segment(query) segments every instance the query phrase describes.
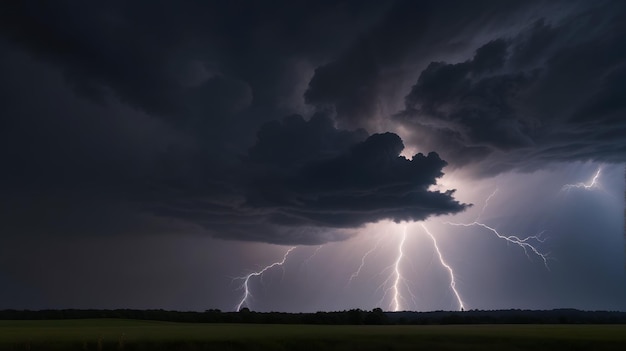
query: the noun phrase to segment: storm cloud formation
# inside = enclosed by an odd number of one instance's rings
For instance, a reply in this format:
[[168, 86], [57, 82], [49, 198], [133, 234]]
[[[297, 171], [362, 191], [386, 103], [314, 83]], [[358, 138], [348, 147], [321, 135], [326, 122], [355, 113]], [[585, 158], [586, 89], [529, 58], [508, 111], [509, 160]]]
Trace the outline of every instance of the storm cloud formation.
[[442, 174], [442, 169], [446, 164], [435, 152], [425, 156], [419, 153], [409, 160], [400, 155], [404, 147], [400, 138], [394, 133], [374, 134], [359, 142], [351, 141], [363, 139], [363, 131], [351, 132], [339, 131], [333, 127], [331, 120], [323, 116], [314, 116], [308, 123], [297, 115], [286, 119], [281, 123], [271, 123], [260, 129], [258, 142], [250, 151], [250, 160], [256, 171], [253, 179], [248, 186], [246, 196], [248, 206], [274, 210], [270, 217], [271, 221], [286, 225], [305, 225], [335, 227], [351, 227], [384, 219], [412, 221], [424, 219], [431, 215], [454, 213], [462, 210], [467, 205], [461, 205], [452, 198], [453, 191], [443, 193], [428, 190]]
[[[622, 162], [626, 154], [624, 109], [623, 80], [626, 47], [621, 39], [626, 31], [622, 18], [626, 11], [622, 3], [607, 1], [594, 4], [571, 3], [567, 6], [545, 7], [542, 17], [530, 15], [527, 23], [519, 24], [536, 4], [512, 4], [512, 9], [473, 3], [463, 12], [463, 19], [442, 15], [438, 22], [428, 23], [444, 8], [427, 2], [404, 4], [401, 13], [390, 12], [380, 30], [361, 40], [345, 55], [317, 69], [305, 95], [309, 103], [335, 107], [339, 120], [350, 125], [369, 126], [379, 123], [401, 123], [408, 143], [424, 150], [436, 150], [455, 167], [468, 166], [483, 174], [492, 174], [513, 169], [535, 169], [551, 162], [568, 161], [587, 161]], [[404, 97], [404, 109], [381, 116], [382, 105], [401, 93], [389, 86], [389, 79], [395, 79], [396, 89], [411, 72], [407, 67], [411, 59], [419, 67], [417, 81]], [[485, 27], [499, 28], [505, 35], [486, 34], [474, 26], [472, 11], [479, 11]], [[428, 61], [416, 56], [424, 51], [434, 58], [444, 52], [457, 59], [452, 61]], [[514, 28], [501, 28], [502, 22], [514, 14], [518, 15]], [[388, 36], [383, 40], [378, 36], [403, 25], [401, 35]], [[476, 46], [472, 53], [464, 51], [471, 45], [466, 38], [472, 35]], [[458, 24], [466, 30], [450, 35], [447, 31]], [[406, 18], [414, 14], [425, 17], [422, 21]], [[429, 10], [415, 11], [411, 6], [423, 6]], [[444, 46], [455, 40], [456, 50]], [[392, 122], [385, 122], [389, 115], [393, 115]], [[424, 32], [435, 31], [424, 38]]]
[[[130, 234], [201, 232], [228, 239], [297, 244], [315, 244], [349, 237], [349, 229], [380, 220], [416, 220], [461, 211], [468, 206], [455, 201], [453, 191], [441, 192], [430, 189], [447, 167], [472, 169], [483, 175], [516, 169], [533, 169], [554, 162], [581, 160], [622, 162], [626, 154], [625, 81], [625, 6], [617, 1], [568, 3], [480, 1], [321, 1], [248, 3], [238, 2], [142, 2], [112, 1], [83, 3], [76, 1], [46, 2], [10, 1], [0, 4], [1, 96], [2, 168], [2, 232], [15, 235]], [[405, 146], [422, 151], [409, 159], [399, 155]]]
[[288, 244], [314, 244], [346, 238], [350, 233], [340, 230], [360, 227], [364, 224], [386, 219], [397, 221], [425, 219], [430, 216], [459, 212], [468, 206], [454, 200], [452, 191], [442, 192], [428, 190], [442, 174], [442, 168], [447, 164], [434, 153], [425, 156], [420, 153], [409, 160], [400, 155], [404, 147], [399, 137], [392, 133], [368, 135], [364, 130], [348, 131], [335, 129], [331, 118], [317, 114], [308, 121], [297, 115], [264, 124], [258, 132], [258, 139], [241, 161], [228, 168], [230, 178], [214, 183], [204, 180], [195, 183], [189, 176], [173, 182], [158, 183], [149, 193], [155, 197], [147, 203], [147, 208], [159, 217], [194, 224], [216, 236], [228, 239], [249, 240]]
[[626, 27], [621, 19], [625, 13], [624, 6], [616, 6], [612, 3], [601, 3], [597, 6], [577, 11], [559, 20], [539, 19], [515, 35], [495, 39], [478, 48], [470, 60], [457, 63], [432, 62], [421, 73], [419, 78], [405, 99], [405, 109], [393, 117], [415, 133], [413, 141], [424, 147], [436, 149], [456, 166], [479, 162], [484, 172], [492, 173], [512, 169], [533, 169], [555, 161], [585, 161], [622, 162], [626, 153], [626, 124], [623, 87], [626, 56], [626, 47], [621, 39], [626, 31]]

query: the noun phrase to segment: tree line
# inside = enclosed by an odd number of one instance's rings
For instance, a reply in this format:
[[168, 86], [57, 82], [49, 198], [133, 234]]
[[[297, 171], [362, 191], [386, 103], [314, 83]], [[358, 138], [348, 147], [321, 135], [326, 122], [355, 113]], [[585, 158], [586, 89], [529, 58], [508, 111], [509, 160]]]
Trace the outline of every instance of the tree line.
[[316, 324], [339, 325], [429, 324], [626, 324], [626, 312], [610, 311], [582, 311], [574, 309], [534, 310], [474, 310], [458, 312], [445, 311], [423, 312], [384, 312], [380, 307], [370, 311], [358, 309], [330, 312], [300, 313], [270, 312], [257, 312], [244, 308], [238, 312], [223, 312], [217, 309], [210, 309], [203, 312], [181, 311], [171, 311], [159, 309], [147, 310], [121, 309], [110, 310], [88, 309], [38, 310], [0, 310], [0, 320], [43, 320], [108, 318], [148, 320], [194, 323], [248, 323], [271, 324]]

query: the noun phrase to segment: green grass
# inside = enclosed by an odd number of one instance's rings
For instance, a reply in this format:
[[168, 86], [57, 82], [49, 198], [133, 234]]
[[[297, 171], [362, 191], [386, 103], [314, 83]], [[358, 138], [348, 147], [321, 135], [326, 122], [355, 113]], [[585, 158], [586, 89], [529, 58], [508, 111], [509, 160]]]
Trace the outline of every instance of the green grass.
[[289, 325], [217, 324], [193, 324], [147, 321], [107, 319], [84, 320], [8, 321], [0, 321], [0, 350], [317, 350], [569, 350], [626, 350], [626, 325], [459, 325], [437, 326], [357, 326]]

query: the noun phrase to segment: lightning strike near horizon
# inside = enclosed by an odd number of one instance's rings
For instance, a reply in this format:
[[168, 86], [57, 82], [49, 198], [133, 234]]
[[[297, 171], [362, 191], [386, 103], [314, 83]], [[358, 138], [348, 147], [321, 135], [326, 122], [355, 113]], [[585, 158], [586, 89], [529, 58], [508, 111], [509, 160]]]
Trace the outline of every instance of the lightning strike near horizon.
[[414, 303], [416, 298], [406, 281], [403, 277], [401, 272], [400, 267], [404, 254], [404, 247], [407, 235], [407, 225], [405, 225], [398, 244], [397, 255], [394, 263], [386, 268], [383, 272], [391, 269], [392, 272], [382, 284], [380, 284], [377, 290], [387, 286], [384, 290], [383, 296], [379, 302], [381, 305], [387, 295], [391, 294], [391, 299], [390, 308], [394, 311], [401, 311], [401, 303], [404, 299], [401, 294], [401, 286], [403, 283]]
[[252, 272], [247, 275], [242, 277], [237, 277], [233, 279], [245, 280], [240, 288], [244, 289], [244, 294], [242, 298], [236, 307], [236, 311], [241, 310], [242, 306], [247, 302], [248, 298], [252, 296], [248, 284], [251, 277], [256, 276], [261, 276], [268, 270], [274, 267], [279, 266], [283, 266], [285, 263], [289, 254], [297, 247], [290, 247], [286, 252], [283, 257], [281, 261], [275, 262], [271, 264], [266, 266], [262, 269], [258, 271]]
[[[445, 261], [441, 252], [439, 248], [435, 237], [427, 228], [422, 222], [421, 225], [425, 232], [431, 239], [438, 256], [441, 265], [447, 269], [449, 273], [450, 277], [450, 287], [454, 294], [459, 305], [459, 309], [464, 312], [465, 306], [459, 293], [456, 288], [456, 283], [455, 276], [453, 270]], [[494, 192], [492, 196], [496, 193]]]
[[567, 184], [563, 186], [561, 190], [564, 191], [568, 191], [572, 189], [573, 188], [578, 188], [588, 190], [590, 189], [598, 186], [598, 179], [601, 173], [601, 168], [598, 168], [598, 169], [593, 177], [589, 182], [589, 184], [586, 184], [582, 182], [574, 184]]
[[406, 224], [402, 233], [402, 237], [400, 243], [398, 247], [398, 255], [395, 262], [394, 266], [394, 270], [395, 278], [393, 286], [393, 300], [394, 311], [400, 311], [400, 306], [399, 285], [402, 279], [402, 276], [400, 270], [400, 263], [404, 254], [403, 252], [404, 244], [406, 240], [406, 233], [407, 229]]
[[349, 284], [357, 277], [358, 277], [365, 264], [365, 261], [368, 256], [379, 247], [382, 237], [379, 237], [375, 245], [362, 256], [361, 262], [359, 266], [356, 271], [353, 272], [349, 279], [348, 284]]

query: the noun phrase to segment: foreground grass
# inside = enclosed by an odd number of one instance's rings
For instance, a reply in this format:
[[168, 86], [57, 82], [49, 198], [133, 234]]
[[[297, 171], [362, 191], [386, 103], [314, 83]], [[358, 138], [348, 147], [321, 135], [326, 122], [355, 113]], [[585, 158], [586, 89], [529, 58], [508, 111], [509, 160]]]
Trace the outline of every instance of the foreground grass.
[[352, 326], [221, 324], [193, 324], [147, 321], [107, 319], [84, 320], [10, 321], [0, 321], [0, 350], [254, 350], [530, 350], [626, 350], [626, 325], [458, 325], [436, 326]]

